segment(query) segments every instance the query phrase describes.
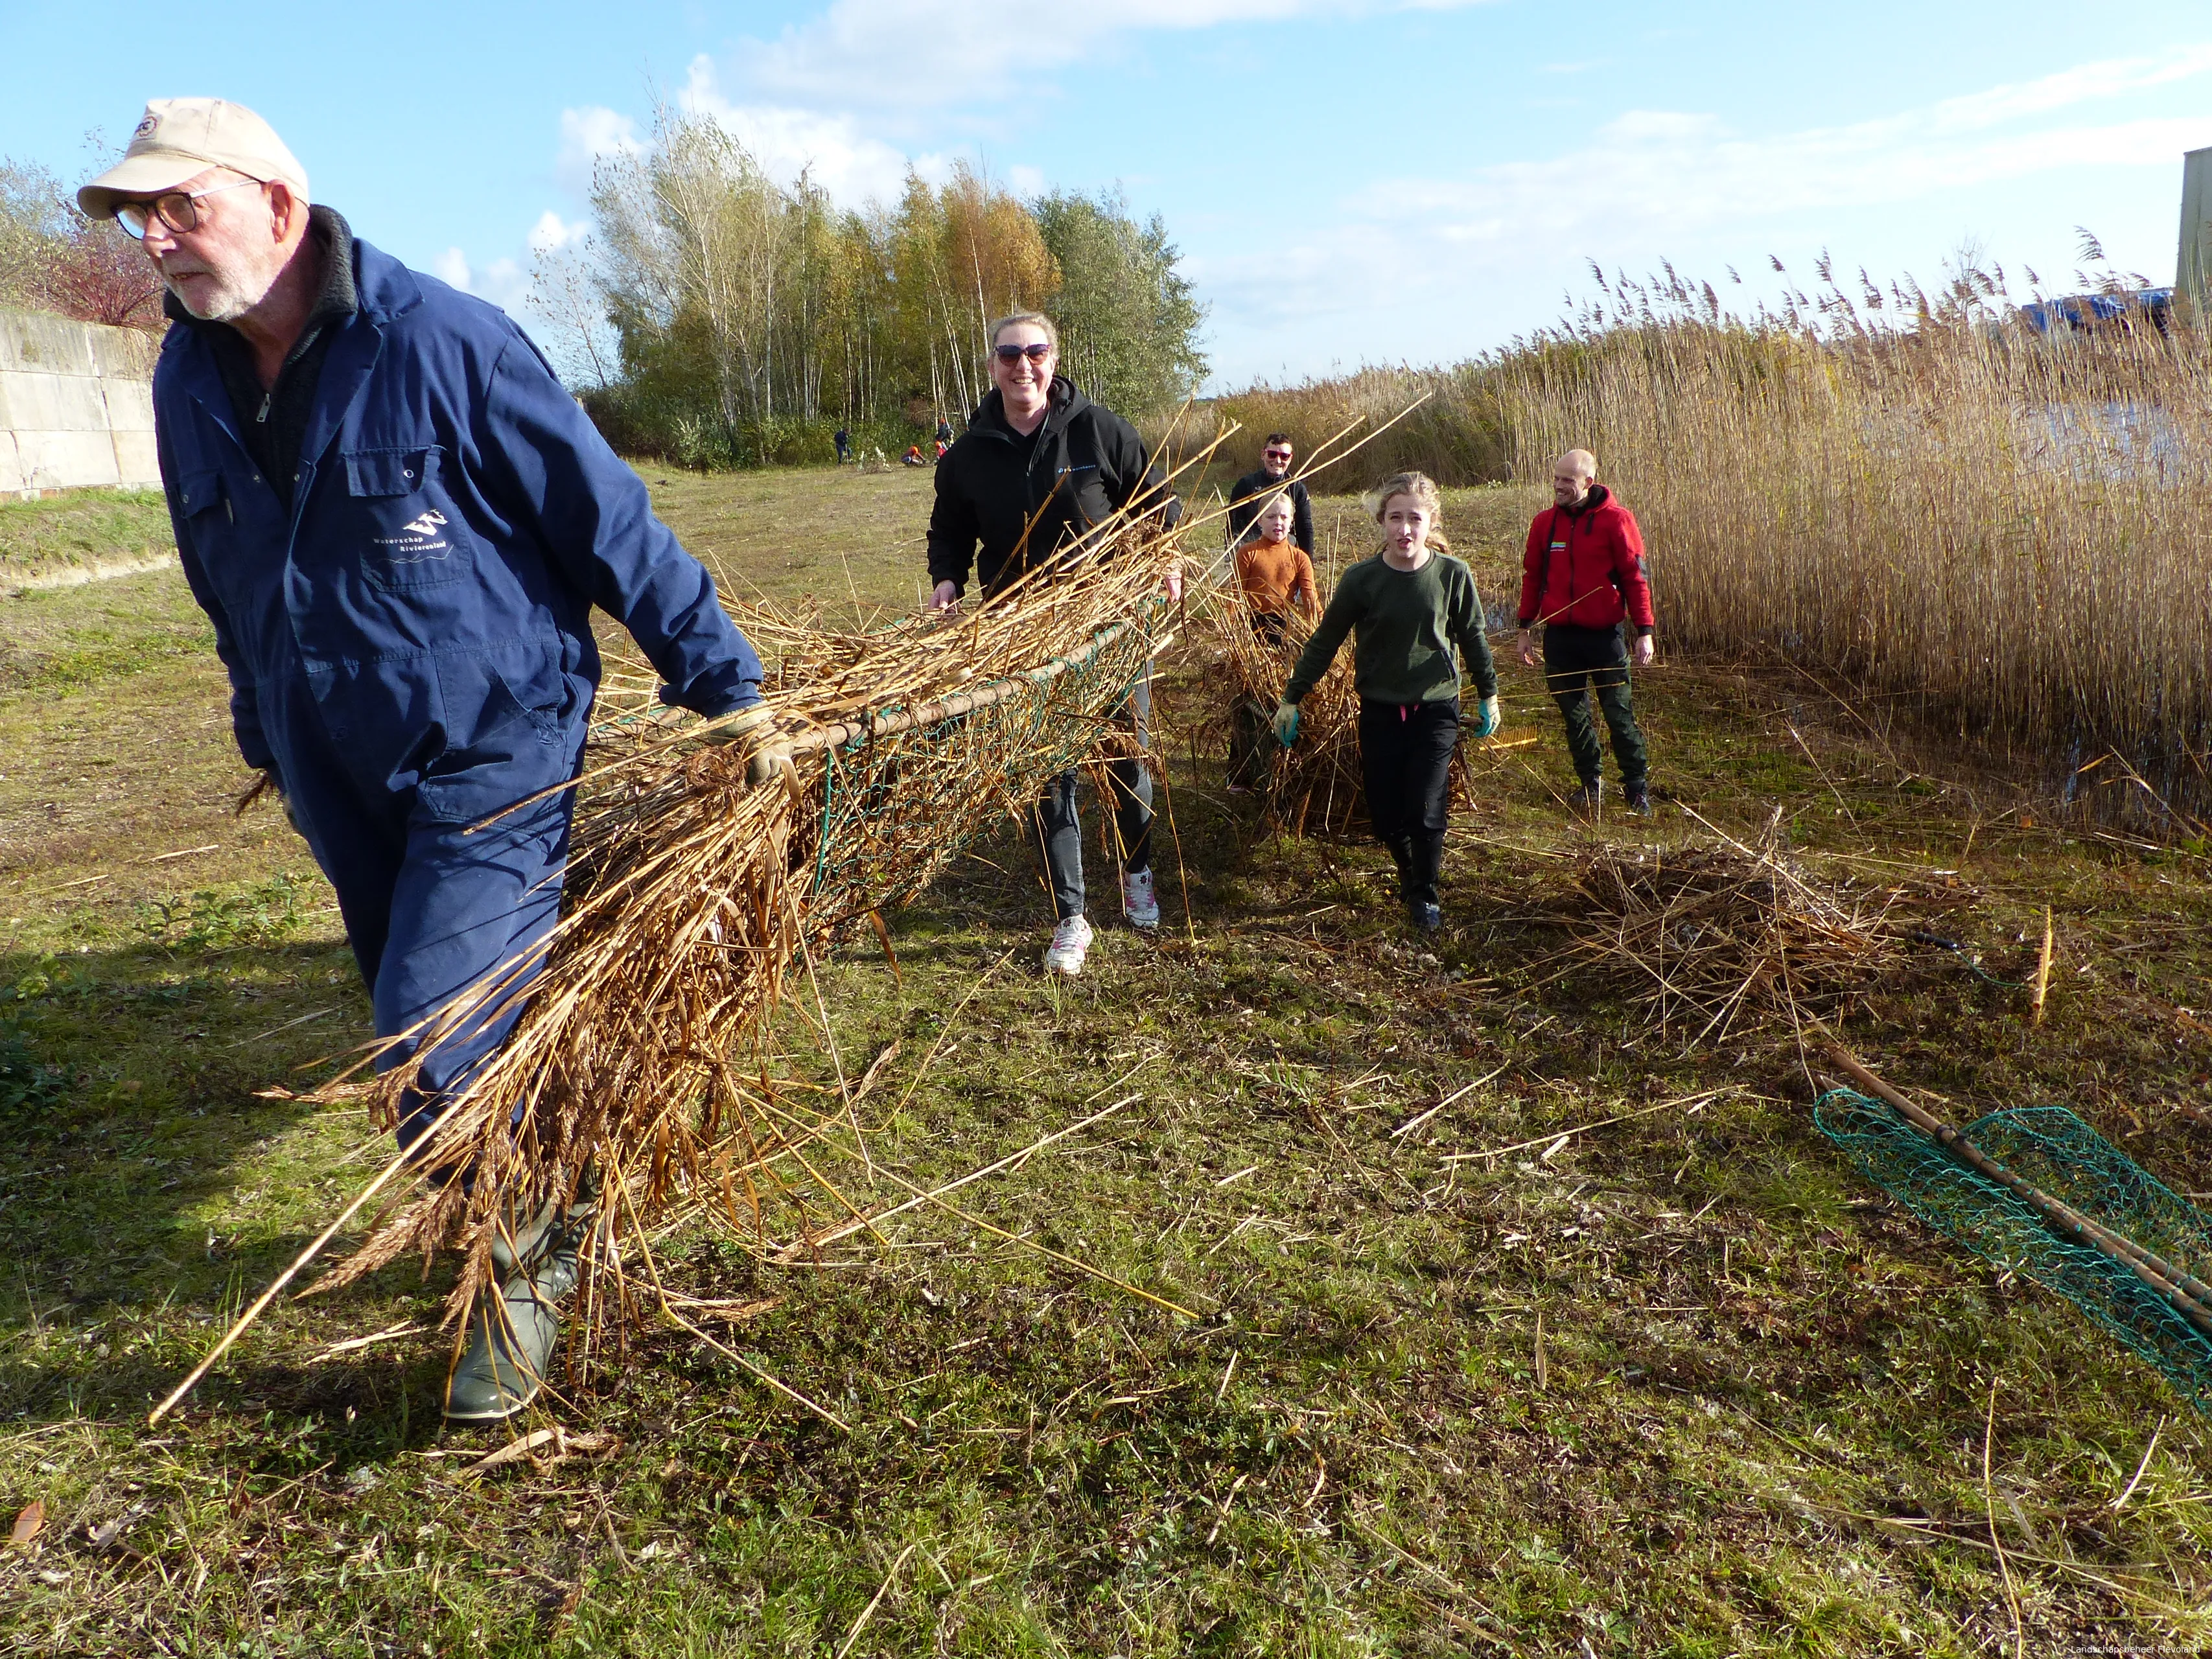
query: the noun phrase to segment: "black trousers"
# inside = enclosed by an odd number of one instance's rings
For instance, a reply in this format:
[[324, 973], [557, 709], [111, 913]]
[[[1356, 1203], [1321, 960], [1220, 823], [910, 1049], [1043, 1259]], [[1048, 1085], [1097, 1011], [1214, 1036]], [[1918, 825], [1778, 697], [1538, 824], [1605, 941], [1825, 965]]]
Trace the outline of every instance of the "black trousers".
[[1577, 774], [1584, 785], [1595, 785], [1601, 777], [1603, 753], [1589, 705], [1593, 692], [1607, 727], [1625, 786], [1644, 782], [1648, 771], [1647, 749], [1633, 715], [1628, 659], [1620, 627], [1601, 629], [1553, 623], [1546, 628], [1542, 646], [1547, 689], [1559, 705], [1565, 724], [1568, 745]]
[[1400, 872], [1401, 897], [1408, 903], [1438, 903], [1437, 884], [1448, 817], [1449, 764], [1459, 738], [1460, 715], [1458, 700], [1401, 706], [1363, 699], [1359, 720], [1362, 770], [1368, 811], [1376, 837], [1390, 851]]

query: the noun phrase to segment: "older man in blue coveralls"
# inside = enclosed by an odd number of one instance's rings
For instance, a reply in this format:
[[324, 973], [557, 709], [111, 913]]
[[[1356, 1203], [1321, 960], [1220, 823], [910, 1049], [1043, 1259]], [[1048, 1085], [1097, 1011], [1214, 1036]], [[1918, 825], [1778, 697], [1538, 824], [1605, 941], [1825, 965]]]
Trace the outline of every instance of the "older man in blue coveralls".
[[[412, 270], [356, 238], [336, 211], [309, 201], [306, 172], [260, 117], [223, 100], [177, 99], [150, 102], [123, 161], [78, 193], [88, 215], [120, 219], [162, 274], [171, 321], [154, 380], [160, 462], [183, 565], [230, 676], [234, 731], [243, 758], [274, 784], [333, 887], [384, 1037], [404, 1033], [468, 988], [514, 963], [526, 980], [557, 915], [576, 776], [600, 665], [587, 618], [595, 603], [622, 621], [662, 676], [665, 701], [742, 726], [761, 720], [758, 659], [717, 602], [713, 580], [653, 515], [642, 482], [604, 443], [528, 338], [499, 310]], [[558, 1330], [553, 1305], [574, 1282], [583, 1205], [509, 1220], [446, 1401], [450, 1417], [482, 1420], [511, 1416], [539, 1389]], [[512, 1028], [520, 999], [506, 999], [503, 1016], [435, 1047], [398, 1133], [410, 1144]]]

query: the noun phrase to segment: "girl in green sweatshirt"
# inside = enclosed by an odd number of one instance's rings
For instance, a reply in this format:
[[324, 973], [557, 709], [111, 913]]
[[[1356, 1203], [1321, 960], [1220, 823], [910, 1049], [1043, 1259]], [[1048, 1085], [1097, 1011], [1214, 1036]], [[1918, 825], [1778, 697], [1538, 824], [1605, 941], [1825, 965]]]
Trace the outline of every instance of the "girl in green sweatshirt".
[[1286, 745], [1296, 740], [1298, 703], [1326, 672], [1348, 633], [1356, 634], [1354, 681], [1361, 700], [1359, 738], [1365, 799], [1374, 833], [1394, 857], [1409, 920], [1421, 932], [1436, 932], [1442, 921], [1437, 884], [1448, 817], [1449, 763], [1459, 737], [1462, 662], [1474, 681], [1480, 711], [1472, 723], [1475, 736], [1489, 737], [1498, 726], [1496, 670], [1484, 629], [1484, 614], [1470, 568], [1452, 555], [1438, 527], [1440, 498], [1436, 484], [1423, 474], [1407, 471], [1384, 483], [1376, 515], [1386, 538], [1382, 552], [1347, 569], [1295, 668], [1274, 719], [1277, 734]]

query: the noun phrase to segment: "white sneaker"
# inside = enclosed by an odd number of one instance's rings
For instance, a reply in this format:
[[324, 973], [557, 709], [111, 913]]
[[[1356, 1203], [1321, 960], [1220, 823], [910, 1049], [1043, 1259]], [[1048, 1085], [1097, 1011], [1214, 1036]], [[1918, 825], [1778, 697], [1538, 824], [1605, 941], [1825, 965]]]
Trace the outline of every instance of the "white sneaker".
[[1132, 926], [1140, 929], [1151, 929], [1157, 927], [1160, 920], [1160, 911], [1155, 892], [1153, 872], [1148, 871], [1126, 873], [1122, 879], [1125, 915]]
[[1042, 960], [1047, 973], [1057, 972], [1071, 977], [1079, 975], [1086, 955], [1094, 936], [1092, 928], [1085, 917], [1078, 915], [1059, 921]]

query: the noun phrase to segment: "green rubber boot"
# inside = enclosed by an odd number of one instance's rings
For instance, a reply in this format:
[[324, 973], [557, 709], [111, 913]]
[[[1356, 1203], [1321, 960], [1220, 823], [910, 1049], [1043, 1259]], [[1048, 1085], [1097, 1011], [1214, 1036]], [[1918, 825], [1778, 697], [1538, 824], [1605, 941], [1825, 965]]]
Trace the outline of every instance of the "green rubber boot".
[[491, 1243], [493, 1282], [480, 1291], [469, 1313], [468, 1342], [448, 1382], [445, 1415], [450, 1420], [469, 1422], [504, 1420], [525, 1409], [542, 1389], [559, 1334], [558, 1302], [573, 1288], [578, 1277], [580, 1243], [588, 1231], [597, 1206], [580, 1192], [578, 1204], [562, 1212], [550, 1200], [532, 1217]]

